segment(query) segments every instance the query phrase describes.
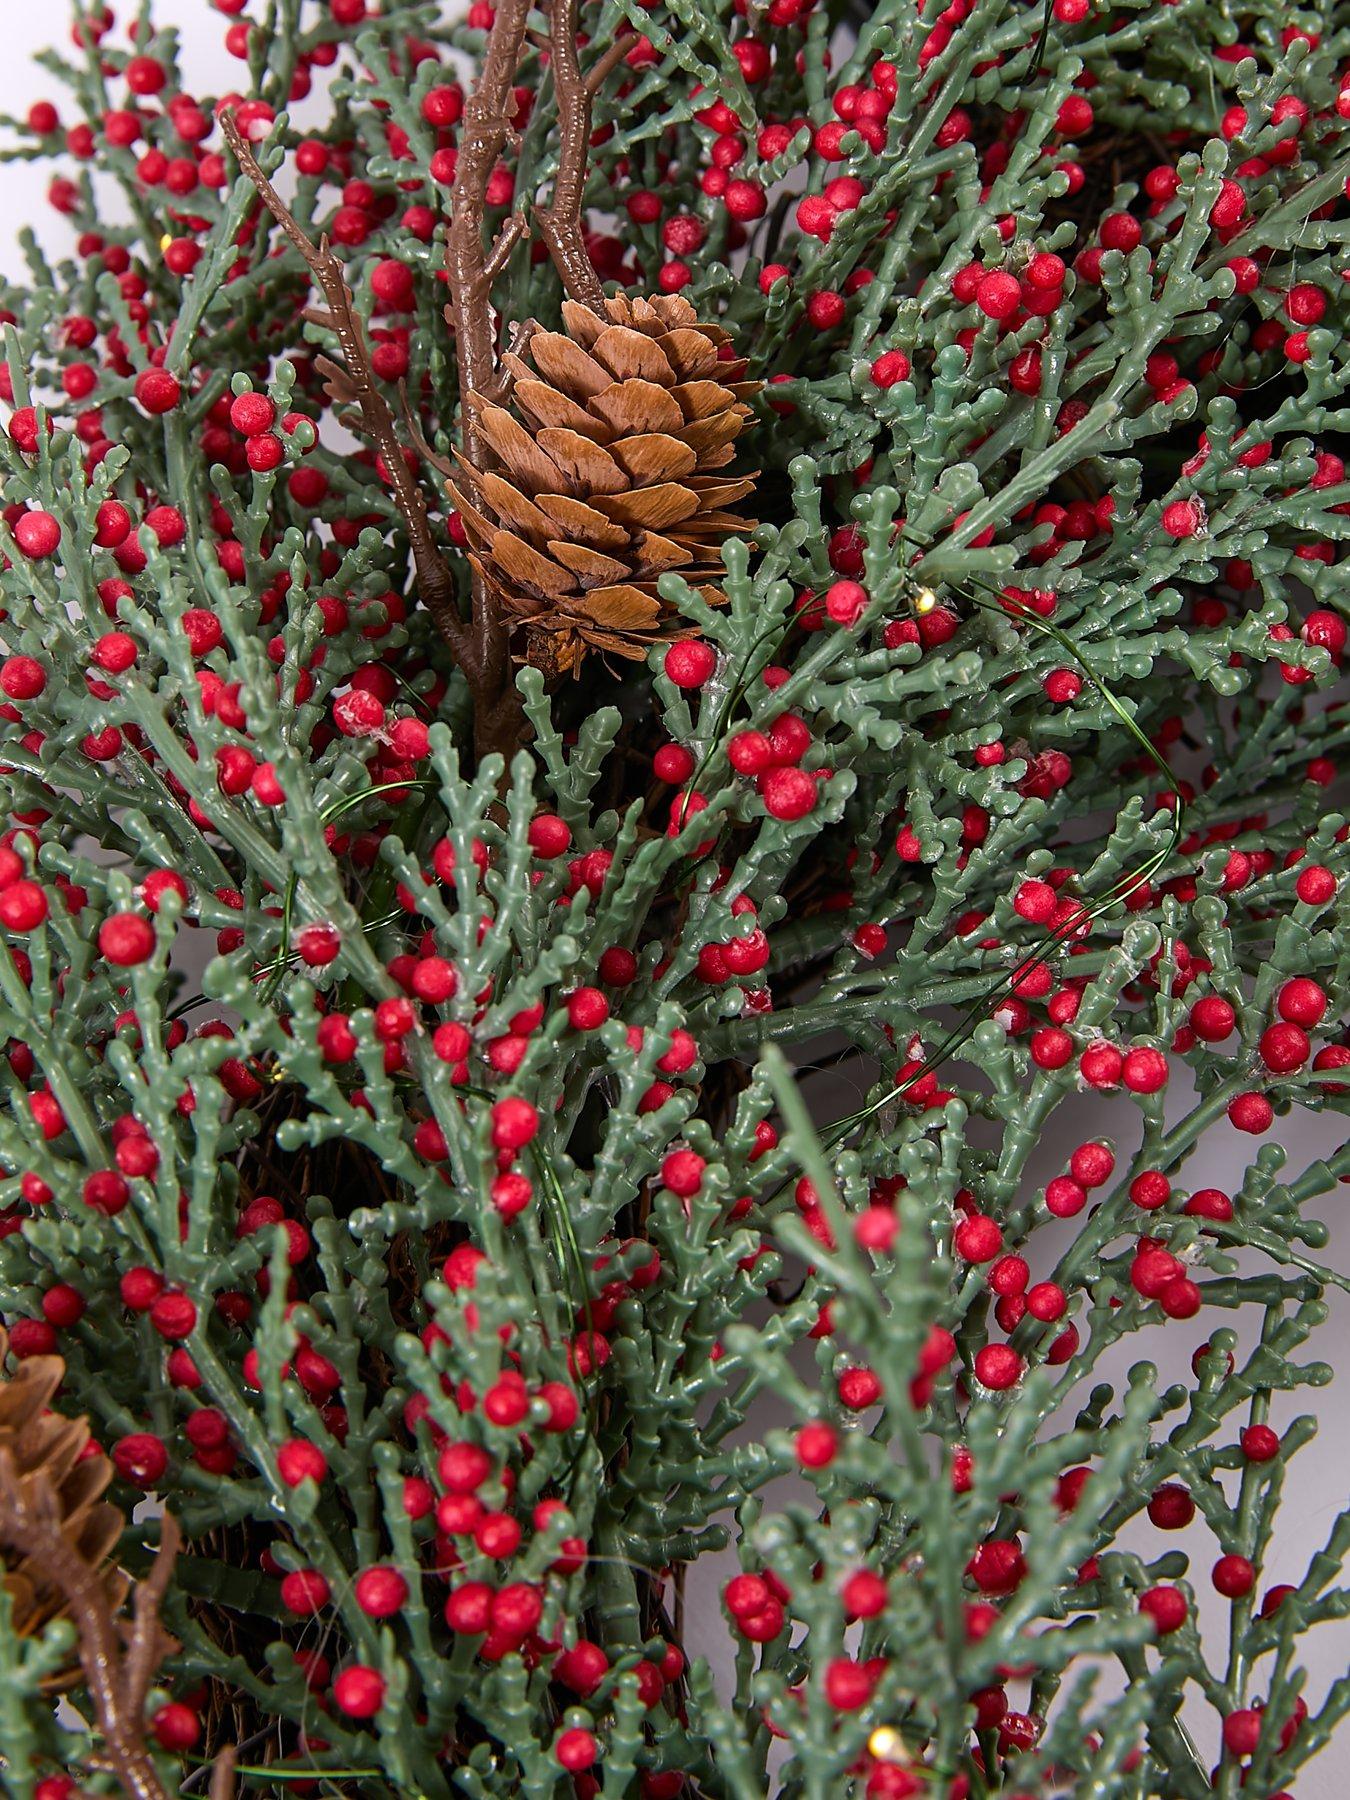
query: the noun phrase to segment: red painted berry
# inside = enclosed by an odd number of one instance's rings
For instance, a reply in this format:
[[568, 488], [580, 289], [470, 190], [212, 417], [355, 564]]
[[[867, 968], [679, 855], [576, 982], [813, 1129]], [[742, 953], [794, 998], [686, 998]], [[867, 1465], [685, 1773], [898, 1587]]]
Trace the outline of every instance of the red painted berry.
[[333, 1699], [339, 1710], [350, 1718], [367, 1719], [375, 1717], [383, 1705], [385, 1690], [385, 1682], [379, 1671], [367, 1665], [352, 1664], [340, 1672], [333, 1683]]
[[1253, 1424], [1243, 1429], [1240, 1435], [1240, 1443], [1243, 1454], [1250, 1462], [1261, 1463], [1272, 1461], [1279, 1455], [1281, 1447], [1279, 1436], [1269, 1425]]
[[814, 809], [818, 797], [817, 780], [812, 774], [799, 768], [773, 768], [760, 777], [759, 785], [765, 808], [772, 818], [791, 823], [805, 817]]
[[408, 1583], [398, 1570], [385, 1564], [364, 1570], [357, 1576], [353, 1590], [355, 1599], [361, 1610], [370, 1617], [383, 1619], [397, 1614], [409, 1597]]
[[689, 690], [701, 687], [709, 680], [716, 666], [716, 654], [710, 645], [698, 639], [689, 639], [670, 644], [665, 652], [664, 667], [667, 677], [678, 687]]
[[838, 1450], [838, 1438], [834, 1430], [825, 1423], [811, 1423], [804, 1426], [798, 1431], [795, 1442], [798, 1459], [804, 1468], [823, 1468], [833, 1462]]
[[1251, 1591], [1255, 1581], [1255, 1573], [1252, 1563], [1246, 1558], [1237, 1554], [1228, 1554], [1221, 1557], [1214, 1565], [1211, 1576], [1214, 1587], [1223, 1596], [1232, 1599], [1243, 1597]]
[[8, 699], [19, 702], [33, 699], [42, 693], [46, 687], [47, 675], [43, 665], [33, 657], [26, 655], [10, 655], [0, 665], [0, 690]]
[[134, 390], [137, 402], [145, 411], [153, 415], [162, 415], [175, 409], [180, 401], [182, 392], [180, 383], [172, 373], [164, 369], [152, 367], [143, 371], [136, 379]]
[[1139, 1609], [1151, 1619], [1158, 1635], [1168, 1635], [1181, 1628], [1189, 1615], [1188, 1603], [1181, 1589], [1161, 1584], [1150, 1589], [1140, 1596]]
[[322, 1482], [328, 1473], [327, 1458], [319, 1447], [304, 1439], [293, 1438], [279, 1445], [276, 1454], [277, 1468], [282, 1481], [289, 1487], [296, 1487], [306, 1480]]
[[189, 1706], [181, 1702], [169, 1702], [156, 1710], [151, 1719], [151, 1728], [160, 1747], [172, 1753], [186, 1752], [196, 1744], [200, 1736], [201, 1722], [197, 1713]]
[[989, 1344], [980, 1349], [974, 1359], [975, 1375], [984, 1386], [995, 1391], [1006, 1391], [1016, 1385], [1023, 1372], [1022, 1357], [1007, 1344]]
[[578, 1774], [592, 1767], [599, 1757], [599, 1745], [593, 1733], [583, 1727], [569, 1727], [559, 1734], [554, 1747], [555, 1757], [563, 1769], [573, 1774]]
[[264, 394], [249, 392], [235, 397], [230, 406], [230, 421], [236, 431], [248, 438], [256, 437], [271, 430], [276, 418], [275, 404]]
[[150, 922], [138, 914], [123, 913], [110, 916], [101, 926], [98, 935], [99, 950], [107, 961], [118, 967], [133, 967], [145, 962], [153, 954], [155, 946], [155, 931]]

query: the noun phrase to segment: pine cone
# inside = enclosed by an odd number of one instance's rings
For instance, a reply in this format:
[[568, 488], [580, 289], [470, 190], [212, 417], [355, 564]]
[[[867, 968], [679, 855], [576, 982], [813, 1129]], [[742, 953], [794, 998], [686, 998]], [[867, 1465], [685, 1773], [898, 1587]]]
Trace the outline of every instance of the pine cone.
[[[66, 1372], [60, 1356], [40, 1355], [21, 1361], [13, 1375], [0, 1374], [0, 1467], [34, 1498], [44, 1487], [54, 1499], [70, 1553], [95, 1569], [103, 1569], [109, 1605], [115, 1612], [129, 1587], [126, 1576], [109, 1561], [127, 1521], [120, 1510], [101, 1498], [113, 1476], [112, 1461], [91, 1445], [90, 1429], [86, 1418], [70, 1419], [48, 1409]], [[34, 1635], [66, 1611], [64, 1598], [41, 1567], [0, 1547], [3, 1585], [10, 1599], [12, 1629], [22, 1636]], [[47, 1682], [53, 1691], [69, 1684], [80, 1676], [77, 1664]], [[7, 1336], [0, 1330], [0, 1372], [7, 1353]]]
[[448, 484], [471, 546], [470, 559], [504, 612], [524, 623], [528, 661], [552, 673], [576, 669], [588, 649], [641, 659], [654, 643], [688, 635], [690, 629], [657, 594], [657, 578], [676, 569], [713, 604], [722, 601], [720, 542], [753, 529], [753, 522], [727, 509], [753, 492], [755, 478], [718, 475], [735, 456], [735, 441], [752, 412], [746, 402], [760, 384], [744, 381], [745, 363], [724, 355], [730, 339], [720, 326], [698, 322], [693, 307], [679, 296], [619, 297], [607, 300], [608, 321], [573, 301], [562, 306], [566, 334], [536, 330], [521, 355], [508, 353], [503, 364], [512, 383], [510, 408], [470, 394], [479, 439], [491, 449], [491, 467], [475, 467], [461, 455], [462, 485]]

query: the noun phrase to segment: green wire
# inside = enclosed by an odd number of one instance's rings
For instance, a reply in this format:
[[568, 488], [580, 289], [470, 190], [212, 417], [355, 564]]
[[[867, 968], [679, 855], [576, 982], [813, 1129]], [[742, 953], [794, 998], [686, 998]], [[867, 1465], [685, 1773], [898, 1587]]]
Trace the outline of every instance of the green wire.
[[[283, 896], [281, 932], [277, 955], [257, 973], [272, 975], [260, 997], [266, 1003], [274, 997], [291, 959], [290, 942], [293, 909], [299, 883], [298, 871], [292, 870]], [[412, 778], [405, 781], [380, 784], [345, 797], [319, 811], [320, 824], [327, 825], [350, 810], [368, 800], [387, 793], [434, 787], [435, 783], [426, 779]]]

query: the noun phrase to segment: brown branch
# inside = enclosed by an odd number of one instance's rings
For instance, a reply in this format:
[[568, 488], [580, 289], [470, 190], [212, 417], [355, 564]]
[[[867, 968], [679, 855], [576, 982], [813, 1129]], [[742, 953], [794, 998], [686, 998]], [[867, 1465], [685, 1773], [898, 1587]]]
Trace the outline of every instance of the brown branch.
[[598, 59], [586, 76], [586, 87], [592, 98], [597, 94], [612, 71], [628, 54], [638, 40], [638, 35], [631, 27], [625, 26], [614, 41]]
[[[476, 88], [466, 103], [458, 150], [447, 243], [450, 302], [445, 311], [455, 334], [464, 454], [475, 467], [483, 467], [487, 454], [471, 397], [499, 404], [509, 385], [509, 370], [502, 368], [491, 298], [492, 288], [528, 227], [520, 212], [504, 223], [490, 251], [484, 245], [487, 184], [505, 148], [517, 140], [511, 117], [513, 84], [527, 37], [530, 0], [499, 0]], [[581, 74], [576, 41], [576, 0], [553, 0], [549, 37], [560, 124], [561, 153], [549, 205], [534, 214], [568, 294], [603, 314], [604, 293], [585, 248], [581, 221], [591, 126], [592, 89]], [[519, 701], [511, 676], [508, 627], [481, 578], [473, 583], [473, 633], [480, 677], [475, 683], [478, 748], [502, 750], [508, 757], [524, 730]], [[600, 80], [631, 44], [631, 35], [621, 38], [600, 60], [591, 78]]]
[[426, 439], [409, 399], [405, 382], [399, 381], [398, 388], [401, 409], [405, 425], [422, 459], [446, 478], [453, 478], [456, 472], [454, 464], [448, 459], [439, 455]]
[[560, 135], [559, 162], [548, 207], [536, 209], [536, 220], [568, 297], [605, 316], [604, 292], [585, 245], [581, 222], [592, 124], [592, 91], [581, 71], [577, 45], [577, 0], [552, 0], [550, 15], [551, 65], [556, 93]]
[[234, 1800], [236, 1787], [235, 1770], [238, 1754], [235, 1746], [225, 1746], [218, 1753], [213, 1763], [209, 1791], [209, 1800]]
[[[450, 291], [449, 313], [455, 332], [461, 403], [466, 395], [485, 391], [497, 368], [496, 342], [483, 237], [487, 185], [511, 133], [512, 86], [521, 55], [530, 0], [500, 0], [491, 29], [478, 84], [465, 105], [451, 199], [451, 216], [447, 240], [447, 269]], [[465, 450], [471, 461], [478, 462], [480, 448], [472, 418], [464, 416]]]
[[522, 214], [514, 213], [501, 229], [484, 266], [483, 279], [490, 287], [506, 266], [513, 251], [528, 230], [528, 222]]
[[144, 1707], [159, 1667], [175, 1643], [160, 1622], [159, 1611], [181, 1540], [178, 1526], [169, 1514], [162, 1518], [160, 1542], [150, 1574], [137, 1587], [132, 1624], [128, 1631], [120, 1631], [108, 1599], [104, 1574], [83, 1558], [61, 1526], [59, 1503], [48, 1482], [39, 1476], [20, 1476], [9, 1451], [0, 1452], [0, 1541], [33, 1563], [46, 1583], [61, 1593], [78, 1630], [80, 1663], [94, 1708], [107, 1762], [128, 1800], [169, 1800], [146, 1745]]
[[[531, 0], [498, 0], [478, 83], [466, 103], [460, 134], [447, 241], [447, 271], [451, 299], [445, 312], [454, 330], [464, 452], [470, 461], [481, 467], [485, 450], [468, 396], [492, 394], [498, 371], [497, 338], [491, 303], [491, 285], [504, 260], [484, 251], [487, 184], [504, 150], [515, 135], [512, 123], [512, 90], [524, 41]], [[523, 715], [511, 675], [508, 628], [481, 577], [474, 576], [472, 637], [478, 674], [475, 680], [475, 739], [480, 752], [497, 749], [509, 759], [523, 732]]]
[[377, 385], [363, 331], [342, 266], [325, 239], [317, 247], [300, 226], [261, 167], [231, 113], [220, 114], [221, 130], [242, 170], [309, 269], [328, 305], [328, 318], [318, 315], [337, 335], [346, 370], [327, 362], [324, 369], [331, 398], [358, 406], [364, 427], [382, 463], [409, 536], [418, 593], [472, 683], [475, 678], [474, 645], [456, 605], [454, 579], [434, 540], [421, 487], [407, 466], [392, 413]]

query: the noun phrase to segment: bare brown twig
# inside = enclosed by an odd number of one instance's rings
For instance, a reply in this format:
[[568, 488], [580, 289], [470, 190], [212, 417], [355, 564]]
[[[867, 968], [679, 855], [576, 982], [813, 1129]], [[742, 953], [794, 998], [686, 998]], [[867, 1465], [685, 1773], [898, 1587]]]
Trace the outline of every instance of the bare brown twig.
[[[464, 452], [470, 461], [481, 462], [483, 451], [475, 416], [466, 396], [493, 393], [498, 363], [496, 334], [491, 303], [491, 285], [524, 231], [524, 220], [513, 214], [489, 253], [483, 243], [487, 185], [498, 160], [513, 135], [511, 112], [513, 82], [522, 52], [530, 0], [499, 0], [476, 88], [466, 103], [460, 135], [447, 242], [447, 269], [451, 297], [445, 313], [455, 335]], [[474, 577], [472, 635], [477, 672], [475, 734], [480, 752], [494, 748], [509, 757], [523, 733], [523, 716], [511, 676], [508, 630], [480, 577]]]
[[473, 685], [475, 681], [475, 646], [456, 605], [454, 581], [432, 535], [421, 487], [407, 466], [392, 412], [375, 382], [361, 321], [357, 317], [341, 263], [324, 241], [317, 245], [307, 236], [261, 167], [230, 113], [221, 113], [221, 129], [244, 174], [308, 266], [327, 303], [328, 315], [311, 315], [332, 326], [339, 342], [346, 370], [323, 358], [317, 363], [333, 400], [357, 406], [366, 432], [382, 462], [409, 537], [419, 595]]
[[[527, 215], [517, 211], [503, 224], [490, 247], [484, 245], [487, 184], [503, 151], [516, 139], [512, 121], [512, 87], [527, 39], [530, 0], [500, 0], [484, 54], [479, 82], [464, 107], [446, 248], [450, 298], [446, 313], [455, 333], [464, 455], [471, 464], [482, 467], [485, 455], [476, 403], [500, 404], [506, 387], [491, 299], [493, 285], [528, 229]], [[599, 313], [604, 312], [604, 292], [585, 248], [582, 219], [594, 91], [631, 44], [632, 34], [621, 35], [585, 78], [581, 71], [576, 42], [576, 0], [553, 0], [548, 45], [557, 96], [561, 151], [549, 203], [533, 213], [567, 293]], [[508, 624], [481, 578], [473, 583], [473, 636], [478, 670], [476, 732], [480, 749], [501, 749], [509, 756], [524, 728], [511, 671]], [[511, 348], [517, 348], [533, 322], [516, 321]]]
[[146, 1745], [144, 1705], [161, 1663], [175, 1644], [160, 1621], [160, 1609], [180, 1543], [180, 1533], [172, 1516], [163, 1516], [160, 1543], [149, 1575], [137, 1585], [131, 1625], [120, 1628], [109, 1602], [103, 1573], [84, 1560], [61, 1527], [59, 1504], [47, 1481], [20, 1477], [9, 1452], [0, 1452], [0, 1540], [37, 1567], [45, 1581], [62, 1594], [78, 1632], [80, 1663], [94, 1708], [107, 1762], [129, 1800], [169, 1800]]
[[549, 206], [536, 209], [535, 218], [568, 296], [603, 316], [604, 294], [585, 245], [581, 222], [591, 131], [592, 91], [582, 74], [577, 47], [577, 0], [552, 0], [550, 15], [550, 58], [557, 100], [560, 137], [559, 161]]
[[232, 1800], [235, 1793], [235, 1767], [237, 1760], [237, 1752], [234, 1746], [225, 1746], [218, 1753], [213, 1764], [209, 1790], [209, 1800]]
[[[446, 311], [454, 329], [461, 396], [486, 392], [497, 366], [496, 337], [491, 306], [489, 269], [500, 265], [500, 241], [489, 256], [483, 247], [487, 184], [512, 132], [512, 88], [524, 40], [530, 0], [503, 0], [496, 10], [478, 84], [466, 103], [460, 134], [447, 243], [447, 259], [451, 301]], [[471, 414], [463, 422], [466, 455], [477, 461], [481, 449]], [[515, 214], [504, 229], [516, 239], [521, 227]]]

